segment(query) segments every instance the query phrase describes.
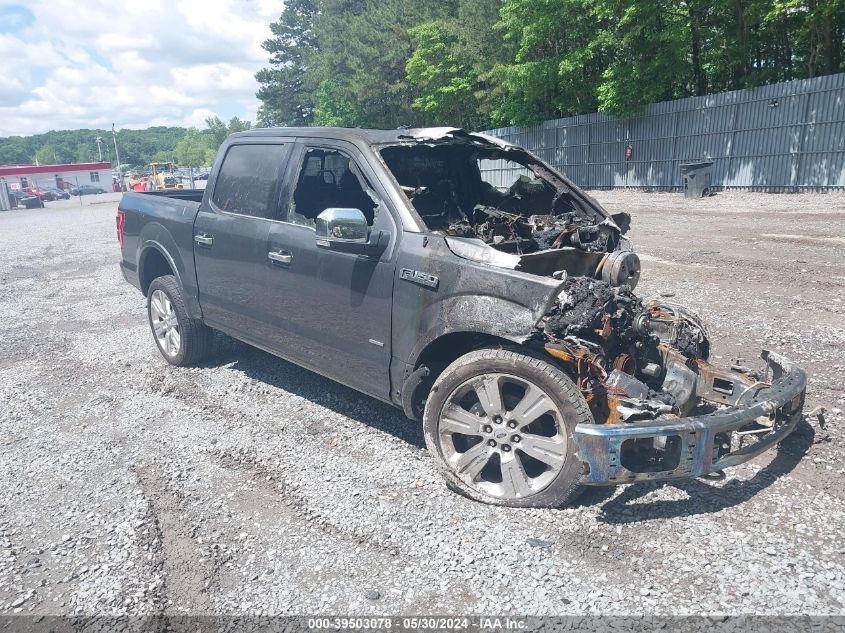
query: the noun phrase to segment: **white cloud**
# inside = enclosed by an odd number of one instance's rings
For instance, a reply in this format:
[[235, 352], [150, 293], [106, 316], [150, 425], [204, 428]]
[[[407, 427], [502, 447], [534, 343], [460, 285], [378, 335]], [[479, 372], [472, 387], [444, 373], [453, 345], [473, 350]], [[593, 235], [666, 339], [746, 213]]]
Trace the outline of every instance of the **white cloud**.
[[214, 112], [206, 108], [197, 108], [188, 115], [183, 118], [181, 124], [186, 127], [190, 127], [205, 128], [205, 120], [216, 115]]
[[[27, 0], [26, 8], [35, 18], [31, 23], [0, 34], [0, 80], [6, 79], [0, 95], [0, 136], [37, 133], [55, 129], [110, 127], [113, 121], [117, 126], [137, 128], [152, 125], [204, 125], [204, 119], [213, 114], [254, 118], [257, 109], [255, 73], [267, 63], [267, 55], [260, 44], [270, 36], [269, 23], [277, 19], [283, 8], [283, 0], [146, 0], [142, 2], [116, 3], [104, 0]], [[15, 2], [0, 0], [0, 8], [15, 6]], [[73, 17], [56, 21], [56, 15]]]

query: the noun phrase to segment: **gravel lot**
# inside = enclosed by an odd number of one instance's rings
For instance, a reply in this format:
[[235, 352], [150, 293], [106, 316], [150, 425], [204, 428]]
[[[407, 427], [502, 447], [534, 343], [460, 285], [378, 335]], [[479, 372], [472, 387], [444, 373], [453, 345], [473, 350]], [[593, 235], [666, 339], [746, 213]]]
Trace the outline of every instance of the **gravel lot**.
[[778, 450], [729, 472], [724, 482], [698, 480], [587, 491], [579, 507], [562, 510], [521, 510], [485, 507], [447, 491], [423, 448], [422, 433], [401, 412], [255, 349], [220, 336], [216, 360], [196, 369], [171, 368], [159, 357], [146, 324], [143, 297], [120, 277], [114, 221], [116, 195], [48, 204], [48, 209], [0, 212], [0, 612], [30, 614], [304, 614], [495, 613], [534, 614], [643, 613], [845, 614], [845, 506], [843, 428], [845, 421], [845, 196], [724, 193], [702, 201], [686, 201], [677, 194], [594, 193], [609, 209], [633, 212], [632, 236], [645, 266], [639, 294], [670, 291], [711, 323], [716, 358], [755, 360], [762, 346], [778, 350], [804, 365], [810, 374], [807, 409], [826, 406], [826, 426], [811, 418]]

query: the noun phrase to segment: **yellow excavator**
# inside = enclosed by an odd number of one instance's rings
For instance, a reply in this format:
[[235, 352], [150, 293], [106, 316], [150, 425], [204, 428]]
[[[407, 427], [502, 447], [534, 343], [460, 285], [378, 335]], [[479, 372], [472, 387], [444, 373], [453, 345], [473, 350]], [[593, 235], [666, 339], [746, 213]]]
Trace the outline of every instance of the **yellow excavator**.
[[151, 179], [154, 184], [155, 189], [164, 191], [171, 190], [179, 190], [183, 189], [183, 185], [179, 179], [174, 175], [174, 164], [171, 162], [164, 163], [154, 162], [150, 164], [151, 170]]

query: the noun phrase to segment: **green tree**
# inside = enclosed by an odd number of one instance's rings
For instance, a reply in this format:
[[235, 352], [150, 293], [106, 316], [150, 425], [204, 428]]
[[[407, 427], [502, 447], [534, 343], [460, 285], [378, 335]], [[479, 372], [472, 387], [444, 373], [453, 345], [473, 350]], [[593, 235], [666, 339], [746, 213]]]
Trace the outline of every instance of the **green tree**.
[[[681, 97], [697, 92], [688, 80], [693, 76], [691, 61], [696, 55], [691, 55], [690, 12], [682, 10], [677, 0], [597, 0], [593, 13], [605, 27], [598, 34], [593, 44], [600, 46], [606, 53], [608, 63], [602, 74], [596, 90], [600, 110], [623, 116], [638, 112], [647, 104]], [[700, 67], [700, 51], [697, 63]]]
[[[96, 129], [54, 131], [23, 137], [0, 138], [0, 163], [5, 162], [24, 163], [34, 161], [36, 153], [45, 145], [49, 145], [55, 153], [55, 158], [51, 154], [47, 163], [67, 162], [96, 160], [98, 156], [94, 139], [100, 135], [104, 140], [103, 157], [107, 158], [106, 145], [114, 146], [110, 130]], [[123, 163], [140, 167], [148, 163], [158, 151], [172, 154], [176, 144], [185, 133], [185, 128], [169, 127], [153, 127], [141, 130], [119, 130], [116, 135]], [[114, 158], [114, 151], [112, 146], [110, 155]], [[82, 151], [80, 146], [85, 146], [88, 150]]]
[[324, 80], [318, 89], [314, 114], [314, 122], [317, 126], [338, 127], [352, 127], [359, 125], [357, 113], [339, 84], [330, 80]]
[[406, 73], [409, 81], [420, 88], [422, 92], [413, 102], [413, 107], [431, 115], [435, 122], [473, 128], [479, 121], [476, 93], [477, 78], [474, 69], [460, 44], [460, 36], [456, 20], [442, 20], [422, 24], [409, 30], [415, 49], [406, 65]]
[[0, 163], [6, 162], [9, 163], [25, 163], [31, 160], [32, 152], [29, 146], [30, 142], [28, 138], [18, 136], [14, 136], [3, 139], [0, 139]]
[[511, 51], [504, 45], [494, 27], [498, 20], [501, 0], [459, 0], [455, 16], [424, 23], [409, 30], [414, 48], [406, 67], [407, 79], [421, 91], [412, 106], [428, 114], [426, 123], [438, 125], [454, 125], [470, 128], [487, 127], [497, 102], [501, 101], [504, 93], [492, 73], [496, 63], [507, 62]]
[[99, 154], [95, 155], [95, 151], [91, 143], [83, 143], [77, 143], [75, 158], [77, 162], [92, 162], [99, 159]]
[[226, 139], [229, 133], [227, 125], [216, 115], [205, 120], [207, 128], [207, 132], [213, 140], [214, 146], [215, 148], [220, 146]]
[[232, 117], [227, 125], [229, 134], [251, 130], [252, 124], [250, 121], [241, 119], [237, 117]]
[[425, 22], [446, 17], [454, 12], [456, 0], [439, 0], [428, 3], [421, 3], [410, 0], [323, 0], [320, 4], [320, 13], [315, 17], [314, 28], [319, 44], [319, 54], [314, 57], [312, 69], [318, 91], [325, 88], [325, 81], [332, 81], [332, 95], [353, 108], [355, 121], [364, 127], [391, 127], [420, 124], [425, 118], [411, 106], [421, 91], [406, 78], [405, 68], [414, 47], [408, 29]]
[[202, 132], [208, 137], [209, 145], [215, 152], [230, 134], [245, 131], [251, 129], [252, 125], [250, 121], [232, 117], [227, 125], [217, 116], [206, 118], [207, 129]]
[[842, 69], [845, 31], [845, 0], [777, 0], [765, 17], [766, 25], [788, 22], [792, 40], [792, 51], [798, 65], [797, 74], [801, 76], [813, 77], [837, 72]]
[[214, 161], [215, 149], [209, 146], [209, 137], [200, 133], [197, 128], [189, 128], [184, 136], [177, 144], [175, 149], [176, 159], [179, 165], [191, 167], [198, 167], [210, 165]]
[[262, 103], [259, 115], [259, 123], [264, 126], [297, 126], [310, 124], [315, 102], [314, 87], [309, 81], [309, 70], [310, 58], [319, 50], [312, 24], [317, 13], [317, 2], [313, 0], [288, 0], [278, 21], [269, 25], [274, 36], [261, 44], [270, 55], [270, 68], [261, 69], [256, 75], [256, 79], [261, 86], [257, 94]]
[[593, 2], [588, 0], [504, 0], [500, 11], [501, 19], [497, 27], [505, 41], [515, 46], [511, 62], [498, 64], [494, 70], [494, 76], [501, 82], [504, 94], [501, 104], [491, 113], [495, 123], [501, 125], [519, 125], [532, 124], [546, 119], [594, 111], [598, 104], [595, 89], [606, 66], [605, 51], [598, 38], [607, 25], [603, 16], [593, 11]]
[[174, 161], [175, 147], [173, 151], [167, 150], [160, 150], [154, 153], [148, 162], [160, 162], [165, 163]]
[[466, 123], [467, 127], [489, 128], [493, 113], [504, 98], [505, 92], [493, 71], [496, 66], [513, 59], [514, 51], [513, 43], [504, 41], [496, 26], [499, 20], [502, 0], [459, 0], [457, 18], [463, 59], [472, 66], [474, 77], [474, 95], [476, 100], [479, 120], [476, 124]]
[[35, 162], [39, 164], [53, 164], [60, 163], [56, 147], [50, 144], [45, 144], [36, 151], [34, 157]]

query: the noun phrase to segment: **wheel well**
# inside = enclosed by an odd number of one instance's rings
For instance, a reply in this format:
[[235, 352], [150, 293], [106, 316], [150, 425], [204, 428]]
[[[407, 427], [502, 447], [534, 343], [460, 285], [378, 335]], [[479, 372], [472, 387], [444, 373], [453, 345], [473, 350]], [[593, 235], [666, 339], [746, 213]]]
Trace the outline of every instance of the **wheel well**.
[[142, 256], [142, 261], [139, 273], [139, 277], [142, 293], [146, 296], [149, 286], [153, 280], [159, 277], [167, 275], [173, 275], [174, 273], [169, 263], [162, 253], [154, 248], [148, 248]]
[[441, 336], [430, 343], [424, 348], [417, 360], [416, 366], [426, 365], [434, 372], [432, 365], [442, 365], [440, 372], [452, 362], [465, 354], [477, 349], [507, 345], [514, 346], [513, 342], [507, 339], [487, 334], [468, 332], [456, 332]]
[[441, 336], [428, 344], [419, 355], [415, 364], [417, 368], [424, 366], [430, 370], [429, 375], [424, 378], [415, 389], [413, 397], [413, 408], [416, 413], [421, 413], [424, 401], [432, 385], [447, 366], [462, 356], [472, 351], [485, 348], [492, 348], [516, 345], [513, 341], [493, 335], [470, 332], [456, 332]]

